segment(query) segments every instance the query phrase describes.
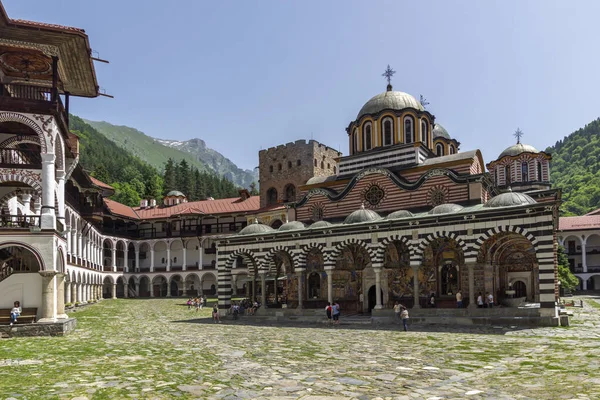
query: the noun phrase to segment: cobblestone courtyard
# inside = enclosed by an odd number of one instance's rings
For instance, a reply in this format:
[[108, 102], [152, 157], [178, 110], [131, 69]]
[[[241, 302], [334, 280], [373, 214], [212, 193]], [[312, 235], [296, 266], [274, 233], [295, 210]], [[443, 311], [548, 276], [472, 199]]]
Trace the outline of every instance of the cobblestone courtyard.
[[70, 336], [55, 338], [22, 338], [0, 339], [0, 398], [33, 399], [43, 398], [80, 399], [148, 398], [155, 399], [221, 398], [226, 399], [384, 399], [600, 399], [600, 306], [585, 297], [585, 308], [576, 308], [571, 327], [516, 330], [502, 327], [474, 328], [413, 326], [409, 333], [401, 332], [397, 326], [343, 325], [335, 328], [318, 326], [258, 326], [248, 317], [239, 321], [226, 320], [221, 324], [212, 324], [209, 319], [210, 310], [188, 311], [181, 300], [170, 299], [140, 300], [108, 300], [71, 314], [78, 318], [78, 329]]

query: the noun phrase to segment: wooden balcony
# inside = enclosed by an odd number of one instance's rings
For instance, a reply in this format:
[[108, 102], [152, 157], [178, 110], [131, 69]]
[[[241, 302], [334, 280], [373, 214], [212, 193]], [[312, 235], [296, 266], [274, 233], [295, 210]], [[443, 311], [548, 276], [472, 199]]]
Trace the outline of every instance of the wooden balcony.
[[60, 97], [57, 89], [32, 85], [5, 83], [0, 83], [0, 108], [4, 111], [24, 112], [28, 113], [52, 115], [56, 118], [57, 123], [63, 132], [68, 133], [68, 112], [65, 108]]
[[40, 226], [40, 216], [8, 215], [4, 215], [3, 213], [0, 217], [0, 229], [14, 230], [15, 229], [27, 229]]
[[0, 149], [0, 167], [11, 168], [18, 168], [41, 169], [42, 165], [41, 155], [39, 151], [24, 150], [18, 149]]

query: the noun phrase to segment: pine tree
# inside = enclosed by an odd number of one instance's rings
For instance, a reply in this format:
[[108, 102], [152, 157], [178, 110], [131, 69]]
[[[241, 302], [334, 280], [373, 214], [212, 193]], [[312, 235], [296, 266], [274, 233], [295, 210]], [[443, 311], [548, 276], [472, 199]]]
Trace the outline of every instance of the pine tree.
[[176, 184], [177, 186], [176, 177], [177, 179], [174, 161], [170, 157], [165, 165], [163, 191], [163, 195], [166, 195], [169, 191], [176, 190]]

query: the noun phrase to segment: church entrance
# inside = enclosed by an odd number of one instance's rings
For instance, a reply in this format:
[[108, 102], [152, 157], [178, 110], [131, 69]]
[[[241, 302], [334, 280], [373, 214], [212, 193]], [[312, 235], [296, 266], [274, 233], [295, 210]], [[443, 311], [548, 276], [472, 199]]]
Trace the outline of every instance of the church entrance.
[[[372, 312], [370, 311], [375, 308], [376, 304], [376, 286], [374, 285], [369, 288], [368, 293], [368, 312]], [[381, 295], [382, 300], [383, 298], [383, 291], [384, 290], [380, 289]]]
[[513, 289], [515, 292], [515, 296], [516, 298], [527, 297], [527, 290], [526, 285], [524, 282], [520, 281], [516, 281], [513, 285]]

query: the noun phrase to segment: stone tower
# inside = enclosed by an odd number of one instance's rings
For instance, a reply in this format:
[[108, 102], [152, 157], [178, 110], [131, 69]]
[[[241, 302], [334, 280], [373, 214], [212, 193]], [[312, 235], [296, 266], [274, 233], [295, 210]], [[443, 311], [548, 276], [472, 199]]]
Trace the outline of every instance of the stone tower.
[[259, 171], [261, 207], [278, 204], [294, 202], [298, 191], [298, 187], [305, 184], [307, 180], [315, 176], [328, 176], [337, 175], [339, 169], [337, 160], [343, 154], [314, 140], [307, 141], [303, 140], [259, 151]]

